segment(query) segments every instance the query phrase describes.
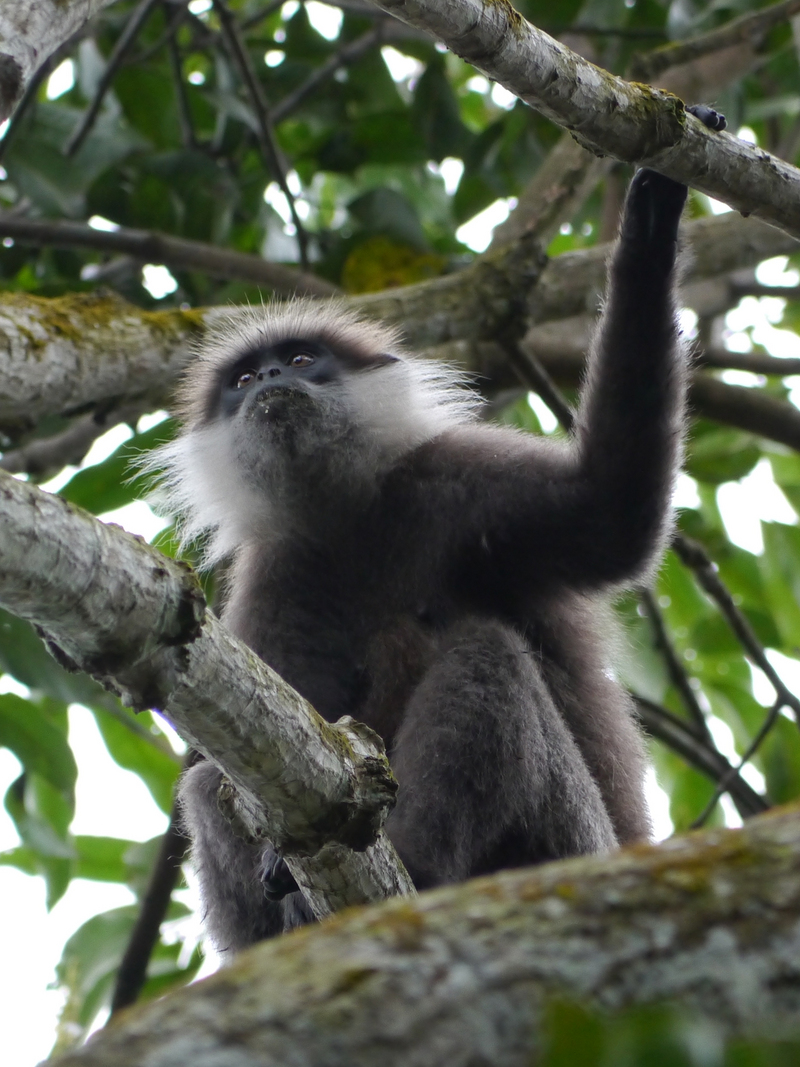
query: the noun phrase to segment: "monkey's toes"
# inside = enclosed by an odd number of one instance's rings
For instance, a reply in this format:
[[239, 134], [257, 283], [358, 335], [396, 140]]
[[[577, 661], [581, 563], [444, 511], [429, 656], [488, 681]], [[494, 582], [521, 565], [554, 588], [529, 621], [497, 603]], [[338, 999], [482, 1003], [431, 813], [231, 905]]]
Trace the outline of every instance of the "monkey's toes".
[[265, 895], [269, 900], [279, 901], [289, 894], [298, 890], [299, 888], [284, 859], [274, 853], [270, 853], [264, 860], [261, 878]]
[[705, 105], [700, 104], [696, 105], [688, 105], [685, 110], [697, 118], [708, 128], [715, 131], [722, 131], [726, 129], [727, 125], [727, 121], [724, 115]]

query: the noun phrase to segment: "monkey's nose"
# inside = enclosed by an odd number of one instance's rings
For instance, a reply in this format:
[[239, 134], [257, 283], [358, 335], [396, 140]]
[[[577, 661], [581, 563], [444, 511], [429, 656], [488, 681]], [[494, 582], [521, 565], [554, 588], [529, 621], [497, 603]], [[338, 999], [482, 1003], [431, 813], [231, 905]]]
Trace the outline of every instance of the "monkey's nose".
[[268, 373], [269, 377], [273, 378], [279, 376], [281, 372], [279, 368], [274, 367], [269, 369]]

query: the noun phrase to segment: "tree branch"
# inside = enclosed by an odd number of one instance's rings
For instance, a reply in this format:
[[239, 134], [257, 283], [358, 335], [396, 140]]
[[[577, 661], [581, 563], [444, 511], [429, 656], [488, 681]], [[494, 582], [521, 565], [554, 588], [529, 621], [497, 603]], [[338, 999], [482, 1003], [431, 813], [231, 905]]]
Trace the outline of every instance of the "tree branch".
[[754, 756], [777, 721], [782, 705], [781, 701], [777, 699], [769, 709], [762, 724], [736, 765], [731, 767], [720, 779], [713, 793], [706, 806], [698, 817], [693, 822], [691, 828], [698, 829], [703, 826], [713, 811], [720, 797], [727, 791], [731, 781]]
[[94, 1036], [86, 1046], [57, 1061], [58, 1067], [139, 1067], [144, 1063], [236, 1062], [237, 1067], [285, 1067], [288, 1049], [294, 1067], [334, 1063], [391, 1067], [465, 1067], [478, 1062], [516, 1067], [537, 1062], [542, 1049], [542, 1016], [548, 997], [568, 997], [604, 1011], [668, 1000], [682, 1010], [700, 1014], [713, 1034], [778, 1036], [796, 1032], [800, 990], [800, 820], [793, 809], [753, 818], [742, 829], [699, 832], [656, 846], [512, 871], [424, 894], [416, 900], [392, 901], [259, 946], [210, 978], [146, 1006]]
[[[46, 299], [19, 293], [0, 294], [0, 430], [13, 441], [47, 415], [84, 412], [96, 406], [133, 402], [149, 396], [154, 409], [167, 405], [175, 382], [189, 357], [189, 342], [202, 332], [206, 318], [220, 313], [211, 309], [145, 312], [112, 295], [97, 293]], [[464, 270], [420, 284], [352, 298], [347, 302], [367, 315], [400, 325], [410, 346], [422, 350], [464, 339], [465, 370], [496, 375], [495, 388], [511, 381], [507, 364], [502, 358], [488, 369], [481, 359], [479, 342], [505, 336], [529, 314], [536, 324], [585, 312], [604, 288], [607, 245], [560, 256], [542, 268], [542, 254], [536, 239], [528, 238], [489, 253]], [[778, 230], [730, 214], [688, 223], [684, 230], [695, 251], [689, 277], [707, 277], [754, 264], [794, 248], [797, 243]], [[697, 380], [693, 398], [704, 413], [794, 446], [800, 439], [800, 412], [761, 391]], [[211, 246], [169, 238], [166, 245], [151, 246], [134, 230], [134, 251], [153, 262], [164, 262], [157, 248], [180, 252], [191, 250], [183, 264], [199, 267], [201, 253], [216, 270], [231, 264], [270, 272], [273, 284], [329, 284], [238, 254], [225, 253]], [[101, 247], [105, 238], [125, 240], [131, 230], [108, 234], [73, 224], [59, 224], [58, 236], [74, 234]], [[550, 374], [559, 377], [565, 369], [556, 358], [536, 352]], [[568, 363], [568, 376], [577, 378], [581, 364], [578, 357]], [[29, 228], [31, 220], [13, 220]]]
[[778, 698], [778, 709], [783, 706], [789, 706], [794, 713], [796, 721], [800, 727], [800, 699], [785, 684], [770, 662], [761, 643], [758, 639], [749, 622], [718, 575], [717, 569], [701, 544], [679, 533], [673, 539], [673, 547], [684, 565], [692, 570], [698, 582], [715, 603], [736, 637], [753, 663], [762, 670], [775, 690]]
[[[168, 827], [162, 838], [160, 846], [132, 933], [117, 972], [111, 1004], [111, 1015], [136, 1002], [145, 982], [150, 958], [159, 938], [160, 928], [166, 917], [174, 890], [180, 878], [182, 862], [190, 844], [188, 837], [182, 832], [177, 800], [173, 807]], [[183, 768], [196, 763], [196, 754], [190, 752]]]
[[0, 5], [0, 122], [8, 118], [17, 101], [21, 99], [27, 84], [36, 71], [56, 49], [71, 38], [91, 18], [114, 0], [14, 0]]
[[665, 662], [671, 682], [678, 692], [689, 715], [693, 729], [698, 738], [708, 743], [711, 739], [705, 717], [698, 701], [697, 696], [690, 683], [690, 679], [673, 645], [653, 593], [645, 588], [640, 594], [641, 600], [653, 630], [655, 647], [660, 651]]
[[223, 770], [229, 781], [225, 808], [238, 833], [255, 841], [269, 839], [283, 855], [316, 915], [322, 917], [345, 906], [415, 891], [381, 826], [397, 790], [378, 735], [347, 717], [331, 725], [248, 648], [228, 632], [206, 608], [199, 585], [190, 570], [145, 543], [28, 484], [2, 474], [0, 482], [0, 606], [38, 626], [55, 657], [69, 669], [86, 671], [135, 709], [158, 708], [188, 742]]
[[261, 84], [253, 68], [247, 49], [236, 22], [225, 0], [213, 0], [213, 6], [220, 20], [223, 35], [246, 90], [251, 100], [258, 125], [258, 139], [265, 165], [272, 173], [286, 198], [295, 227], [302, 268], [308, 270], [308, 237], [296, 209], [295, 199], [287, 183], [287, 169], [275, 137], [273, 123]]
[[669, 43], [644, 54], [635, 55], [631, 63], [631, 78], [652, 83], [664, 70], [690, 62], [708, 54], [726, 49], [743, 42], [749, 43], [762, 40], [772, 28], [787, 23], [792, 16], [800, 13], [800, 0], [783, 0], [783, 2], [741, 16], [712, 31], [681, 41]]
[[641, 163], [800, 237], [800, 170], [728, 134], [709, 131], [699, 120], [685, 112], [682, 102], [671, 94], [637, 83], [631, 83], [593, 65], [529, 23], [505, 0], [383, 0], [375, 0], [376, 6], [441, 40], [454, 52], [553, 121], [570, 130], [585, 147], [625, 162]]
[[127, 52], [130, 48], [147, 20], [152, 10], [160, 0], [140, 0], [139, 5], [135, 8], [113, 48], [99, 82], [92, 101], [65, 145], [64, 152], [68, 157], [75, 154], [93, 127], [104, 98]]
[[79, 222], [34, 220], [0, 213], [0, 235], [36, 245], [71, 248], [80, 247], [106, 252], [120, 252], [130, 255], [143, 262], [152, 262], [179, 269], [205, 271], [213, 277], [246, 281], [268, 287], [281, 295], [302, 294], [316, 296], [331, 296], [340, 292], [338, 287], [312, 274], [269, 262], [257, 256], [225, 249], [206, 243], [153, 232], [120, 227], [114, 231], [101, 231]]
[[647, 732], [664, 743], [686, 761], [715, 782], [725, 782], [724, 791], [728, 792], [743, 819], [762, 813], [769, 809], [769, 804], [739, 774], [740, 768], [733, 767], [715, 747], [699, 738], [686, 721], [680, 719], [665, 708], [636, 694], [633, 694], [639, 719]]

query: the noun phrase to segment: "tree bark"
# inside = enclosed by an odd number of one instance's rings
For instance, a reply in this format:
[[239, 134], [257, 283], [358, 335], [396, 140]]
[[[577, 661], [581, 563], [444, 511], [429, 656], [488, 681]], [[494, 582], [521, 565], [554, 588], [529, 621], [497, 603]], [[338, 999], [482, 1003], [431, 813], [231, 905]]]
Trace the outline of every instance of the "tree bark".
[[220, 799], [238, 833], [255, 841], [267, 838], [282, 852], [317, 915], [324, 916], [345, 906], [413, 891], [412, 884], [381, 828], [397, 788], [377, 734], [346, 717], [332, 726], [247, 647], [231, 635], [207, 609], [198, 584], [188, 567], [163, 556], [158, 550], [54, 496], [5, 475], [0, 475], [0, 606], [36, 624], [56, 658], [69, 669], [87, 671], [136, 710], [153, 707], [163, 712], [187, 742], [220, 766], [231, 782]]
[[540, 1021], [548, 996], [571, 997], [603, 1010], [667, 1001], [699, 1013], [728, 1034], [778, 1037], [796, 1032], [800, 1000], [800, 822], [796, 810], [786, 809], [750, 820], [743, 829], [706, 831], [604, 857], [585, 858], [514, 871], [358, 911], [258, 946], [212, 977], [125, 1016], [79, 1051], [57, 1061], [60, 1067], [183, 1067], [187, 1063], [235, 1063], [239, 1067], [484, 1067], [531, 1067], [541, 1047]]
[[631, 83], [594, 65], [526, 21], [507, 0], [373, 0], [379, 8], [443, 42], [448, 48], [551, 120], [568, 129], [586, 147], [598, 154], [650, 166], [671, 178], [694, 187], [744, 213], [753, 214], [800, 238], [800, 171], [784, 161], [729, 134], [709, 131], [700, 121], [687, 113], [681, 100], [671, 94], [640, 83]]
[[[92, 409], [108, 409], [139, 402], [152, 404], [151, 410], [168, 405], [175, 385], [208, 321], [225, 310], [202, 309], [147, 312], [107, 294], [78, 294], [49, 299], [18, 293], [0, 295], [0, 432], [14, 441], [48, 415], [73, 415]], [[504, 246], [462, 271], [424, 283], [347, 299], [367, 316], [399, 324], [410, 346], [419, 350], [460, 340], [495, 340], [506, 328], [518, 329], [527, 319], [537, 324], [596, 310], [604, 285], [609, 245], [561, 255], [544, 266], [538, 243], [527, 236], [514, 244]], [[715, 277], [797, 249], [797, 242], [782, 231], [730, 214], [686, 223], [683, 234], [693, 253], [687, 274], [690, 280]], [[466, 370], [486, 372], [485, 365], [467, 365]]]
[[114, 0], [6, 0], [0, 7], [0, 122], [8, 118], [31, 77], [46, 59], [98, 12]]

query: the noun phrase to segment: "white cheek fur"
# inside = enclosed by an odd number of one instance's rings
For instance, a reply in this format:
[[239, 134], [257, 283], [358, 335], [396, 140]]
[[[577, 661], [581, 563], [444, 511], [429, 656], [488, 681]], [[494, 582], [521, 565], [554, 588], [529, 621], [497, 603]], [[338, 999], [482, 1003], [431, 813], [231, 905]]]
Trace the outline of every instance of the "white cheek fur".
[[176, 516], [183, 546], [198, 539], [206, 539], [202, 566], [209, 567], [232, 554], [247, 539], [268, 529], [270, 506], [263, 494], [247, 486], [233, 446], [232, 435], [228, 426], [218, 423], [186, 431], [175, 440], [156, 451], [146, 464], [148, 470], [165, 470], [154, 494], [158, 508]]

